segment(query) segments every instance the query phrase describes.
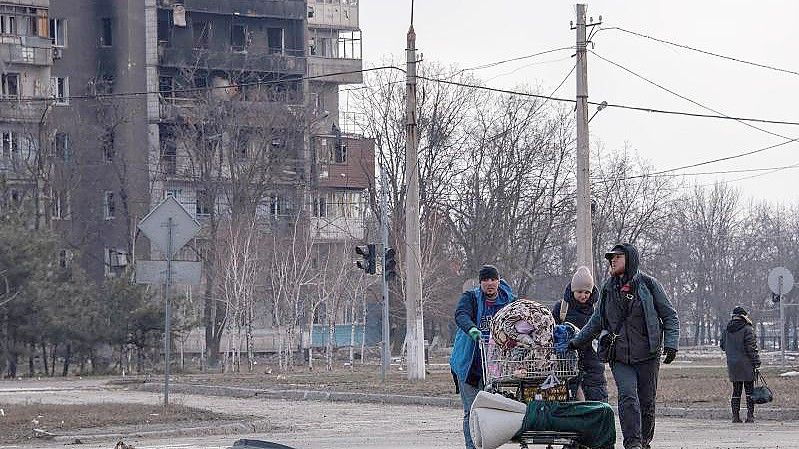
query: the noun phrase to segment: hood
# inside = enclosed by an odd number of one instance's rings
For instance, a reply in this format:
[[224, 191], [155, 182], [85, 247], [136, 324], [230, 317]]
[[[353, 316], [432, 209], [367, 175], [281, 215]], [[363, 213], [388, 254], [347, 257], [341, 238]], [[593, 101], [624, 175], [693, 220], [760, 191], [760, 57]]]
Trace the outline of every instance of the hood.
[[633, 279], [639, 273], [639, 254], [636, 247], [628, 243], [624, 243], [620, 245], [625, 254], [625, 272], [621, 279], [622, 283], [626, 283]]
[[742, 329], [747, 325], [752, 325], [751, 320], [747, 316], [743, 315], [734, 315], [730, 321], [727, 326], [727, 331], [731, 333], [736, 332]]
[[570, 283], [566, 285], [563, 297], [563, 300], [568, 303], [570, 307], [593, 308], [594, 304], [598, 301], [599, 293], [598, 289], [595, 285], [588, 300], [585, 304], [580, 303], [574, 298]]

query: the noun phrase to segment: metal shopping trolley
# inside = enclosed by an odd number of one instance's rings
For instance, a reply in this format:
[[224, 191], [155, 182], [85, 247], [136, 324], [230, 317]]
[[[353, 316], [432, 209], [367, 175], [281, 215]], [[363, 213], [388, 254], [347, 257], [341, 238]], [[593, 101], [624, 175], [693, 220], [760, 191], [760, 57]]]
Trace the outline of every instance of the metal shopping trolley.
[[[526, 404], [531, 400], [547, 400], [574, 401], [567, 383], [579, 375], [577, 351], [571, 350], [559, 353], [552, 347], [515, 348], [511, 350], [505, 350], [480, 338], [479, 345], [483, 370], [484, 390], [491, 393], [497, 393]], [[546, 445], [548, 449], [552, 449], [553, 445], [562, 445], [573, 448], [580, 447], [576, 441], [579, 435], [573, 432], [547, 431], [524, 431], [517, 441], [523, 449], [531, 445]]]

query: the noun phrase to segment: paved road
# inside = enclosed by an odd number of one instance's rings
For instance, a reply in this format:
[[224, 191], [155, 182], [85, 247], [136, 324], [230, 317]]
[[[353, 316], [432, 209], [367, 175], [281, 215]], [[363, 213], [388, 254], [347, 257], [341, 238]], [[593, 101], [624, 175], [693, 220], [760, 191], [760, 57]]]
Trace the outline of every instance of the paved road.
[[[461, 448], [460, 413], [455, 409], [436, 407], [296, 401], [257, 398], [243, 399], [172, 394], [176, 403], [228, 413], [251, 415], [275, 425], [278, 430], [268, 433], [229, 436], [194, 436], [147, 438], [128, 438], [124, 441], [138, 449], [193, 448], [225, 448], [238, 438], [244, 437], [278, 442], [301, 449], [321, 448], [374, 449]], [[659, 418], [655, 442], [658, 449], [762, 448], [799, 449], [799, 423], [764, 422], [748, 425], [712, 421]], [[0, 403], [36, 402], [77, 404], [103, 402], [159, 403], [159, 394], [147, 392], [103, 389], [90, 382], [66, 384], [9, 383], [0, 382]], [[112, 448], [116, 440], [111, 438], [98, 442], [92, 442], [77, 447], [88, 449]], [[64, 441], [47, 443], [37, 442], [36, 447], [64, 449]], [[508, 443], [503, 449], [519, 447]]]

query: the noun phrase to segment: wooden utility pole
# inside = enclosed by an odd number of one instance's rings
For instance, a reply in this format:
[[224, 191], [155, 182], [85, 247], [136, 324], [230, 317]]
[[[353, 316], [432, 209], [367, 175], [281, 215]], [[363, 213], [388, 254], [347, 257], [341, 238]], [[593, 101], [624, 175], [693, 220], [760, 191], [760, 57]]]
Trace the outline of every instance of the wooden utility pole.
[[421, 260], [419, 188], [417, 144], [416, 105], [416, 54], [415, 43], [416, 37], [413, 25], [413, 1], [411, 11], [411, 23], [407, 35], [406, 60], [406, 149], [405, 172], [407, 188], [405, 229], [406, 295], [405, 301], [406, 309], [406, 338], [408, 377], [409, 380], [424, 380], [425, 375], [423, 313], [422, 306]]
[[587, 56], [586, 23], [586, 4], [576, 4], [576, 11], [577, 15], [575, 28], [576, 32], [576, 135], [577, 146], [576, 153], [576, 245], [577, 251], [576, 258], [578, 266], [586, 266], [593, 271], [592, 244], [592, 218], [591, 203], [589, 145], [588, 116]]
[[389, 244], [388, 215], [388, 186], [384, 167], [380, 163], [381, 188], [380, 198], [381, 220], [381, 232], [383, 251], [383, 270], [381, 282], [381, 286], [383, 299], [382, 322], [382, 346], [381, 369], [381, 378], [384, 383], [387, 379], [390, 366], [390, 360], [391, 356], [390, 345], [389, 306], [388, 273], [386, 273], [386, 266], [385, 257]]

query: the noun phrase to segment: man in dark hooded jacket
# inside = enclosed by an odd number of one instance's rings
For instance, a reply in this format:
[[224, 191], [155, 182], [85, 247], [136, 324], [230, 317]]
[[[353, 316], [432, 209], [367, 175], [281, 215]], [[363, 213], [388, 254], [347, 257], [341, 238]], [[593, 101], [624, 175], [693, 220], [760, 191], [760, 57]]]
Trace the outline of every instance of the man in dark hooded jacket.
[[732, 423], [741, 423], [740, 410], [742, 388], [746, 393], [747, 412], [746, 423], [754, 423], [754, 403], [751, 397], [753, 389], [756, 371], [760, 366], [761, 362], [759, 356], [753, 325], [746, 310], [740, 306], [736, 306], [732, 312], [732, 317], [721, 337], [720, 346], [726, 355], [729, 379], [733, 385], [731, 401]]
[[[563, 299], [555, 304], [552, 311], [556, 324], [570, 323], [579, 328], [584, 327], [594, 312], [594, 305], [598, 299], [599, 295], [589, 268], [581, 265], [574, 274], [570, 283], [566, 285]], [[608, 402], [607, 382], [605, 376], [605, 369], [592, 345], [587, 345], [579, 350], [579, 377], [574, 385], [570, 384], [570, 388], [582, 387], [585, 400]]]
[[677, 354], [679, 335], [679, 322], [677, 313], [660, 284], [653, 278], [639, 271], [639, 258], [637, 249], [632, 244], [617, 244], [605, 256], [609, 263], [610, 278], [602, 285], [598, 306], [587, 324], [568, 344], [573, 348], [581, 348], [601, 334], [600, 345], [607, 348], [612, 340], [613, 351], [605, 351], [618, 389], [619, 418], [623, 436], [623, 444], [626, 449], [636, 449], [649, 448], [654, 434], [655, 422], [655, 403], [661, 351], [666, 355], [663, 363], [671, 363]]

